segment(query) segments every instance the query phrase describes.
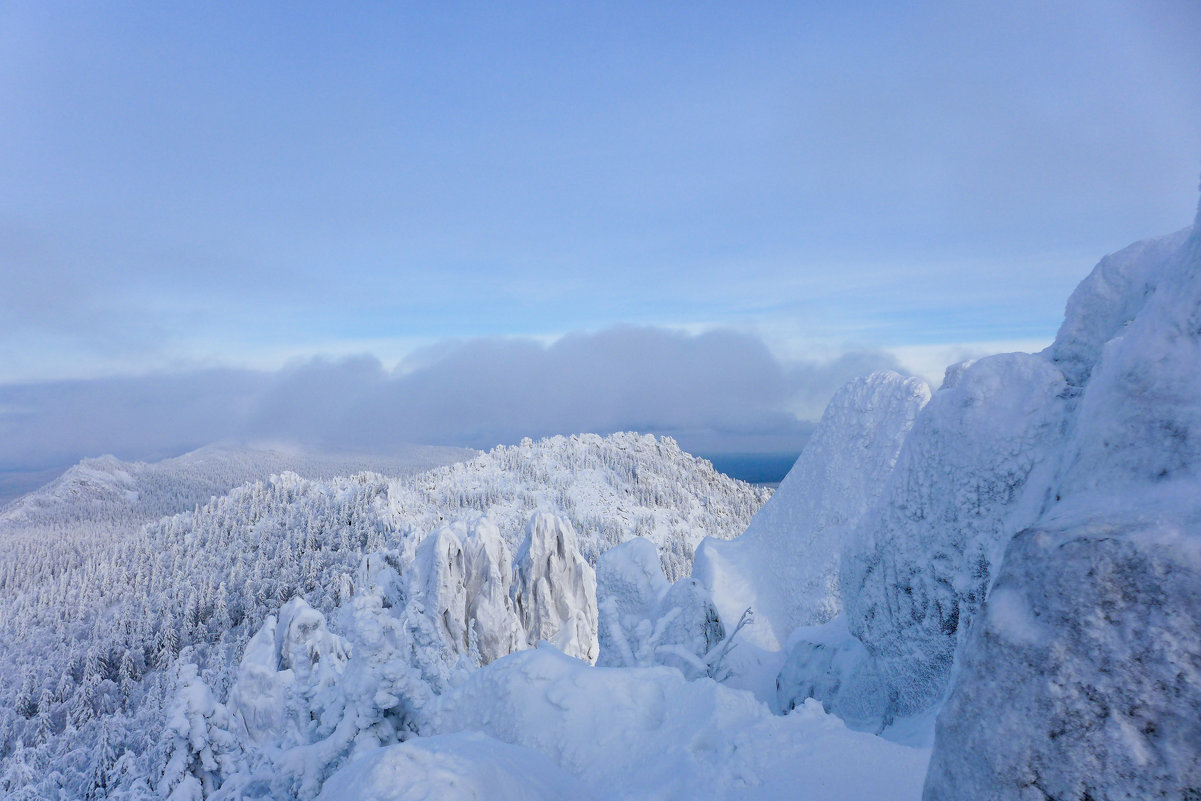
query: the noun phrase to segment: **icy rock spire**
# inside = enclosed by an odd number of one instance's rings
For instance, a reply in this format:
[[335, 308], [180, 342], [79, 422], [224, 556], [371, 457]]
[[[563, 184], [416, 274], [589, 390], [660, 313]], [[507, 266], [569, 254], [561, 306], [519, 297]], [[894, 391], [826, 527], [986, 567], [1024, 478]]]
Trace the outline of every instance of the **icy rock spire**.
[[543, 640], [549, 641], [571, 656], [594, 662], [598, 654], [598, 621], [595, 572], [580, 553], [574, 530], [568, 521], [548, 513], [538, 512], [530, 520], [516, 558], [516, 576], [511, 592], [515, 610], [531, 645]]
[[427, 536], [418, 548], [414, 570], [422, 582], [422, 596], [426, 612], [435, 623], [444, 642], [459, 654], [468, 655], [474, 647], [483, 665], [525, 646], [525, 634], [510, 595], [514, 579], [512, 559], [495, 523], [485, 516], [469, 524], [462, 521], [441, 527]]

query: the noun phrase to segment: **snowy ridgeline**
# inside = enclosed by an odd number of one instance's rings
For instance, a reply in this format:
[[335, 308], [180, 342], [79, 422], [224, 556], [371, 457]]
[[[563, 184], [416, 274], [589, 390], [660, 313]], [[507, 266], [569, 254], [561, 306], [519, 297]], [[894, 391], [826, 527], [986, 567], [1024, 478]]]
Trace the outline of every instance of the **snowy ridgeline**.
[[893, 374], [854, 381], [833, 400], [801, 459], [741, 539], [705, 543], [698, 549], [695, 570], [724, 620], [751, 604], [760, 619], [747, 635], [760, 650], [744, 649], [739, 667], [760, 673], [749, 685], [784, 711], [815, 698], [850, 725], [897, 739], [925, 741], [940, 710], [925, 797], [1017, 799], [1192, 798], [1201, 792], [1201, 489], [1201, 218], [1191, 231], [1139, 244], [1104, 259], [1072, 295], [1057, 341], [1042, 354], [1005, 354], [951, 367], [937, 393]]
[[82, 461], [40, 489], [0, 507], [0, 536], [5, 546], [0, 555], [0, 586], [7, 592], [26, 585], [43, 584], [48, 577], [42, 570], [29, 570], [32, 565], [59, 572], [94, 561], [111, 543], [146, 523], [199, 507], [239, 486], [288, 471], [312, 480], [325, 480], [366, 471], [391, 476], [409, 475], [474, 458], [478, 452], [454, 447], [410, 446], [392, 456], [317, 454], [293, 449], [251, 448], [213, 445], [155, 463], [126, 462], [109, 455]]
[[[0, 522], [5, 548], [0, 566], [0, 731], [0, 789], [57, 797], [59, 787], [78, 797], [97, 785], [112, 786], [114, 797], [158, 788], [170, 751], [163, 726], [176, 686], [194, 663], [199, 680], [221, 697], [234, 685], [247, 641], [294, 597], [305, 597], [316, 615], [334, 614], [335, 627], [348, 618], [347, 604], [360, 603], [384, 559], [402, 576], [406, 601], [387, 608], [412, 618], [407, 666], [442, 664], [421, 674], [425, 686], [440, 691], [450, 675], [545, 638], [586, 659], [598, 655], [593, 562], [609, 546], [642, 533], [658, 546], [667, 575], [688, 575], [694, 546], [705, 536], [736, 536], [771, 492], [728, 479], [666, 439], [623, 434], [558, 438], [491, 451], [468, 462], [392, 479], [373, 474], [311, 482], [291, 473], [243, 487], [181, 515], [139, 526], [146, 507], [188, 497], [191, 489], [171, 491], [166, 471], [107, 460], [89, 463], [6, 511]], [[99, 517], [95, 527], [68, 499], [74, 492]], [[453, 607], [467, 597], [472, 607], [450, 616], [428, 610]], [[543, 525], [526, 528], [539, 509], [557, 513]], [[569, 584], [577, 594], [558, 595]]]

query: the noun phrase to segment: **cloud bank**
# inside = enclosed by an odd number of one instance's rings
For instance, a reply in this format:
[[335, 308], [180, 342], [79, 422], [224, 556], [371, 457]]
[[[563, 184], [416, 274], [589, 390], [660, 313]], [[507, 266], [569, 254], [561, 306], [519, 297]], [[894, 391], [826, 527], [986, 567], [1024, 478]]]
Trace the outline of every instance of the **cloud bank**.
[[830, 362], [781, 361], [756, 336], [722, 329], [692, 336], [659, 328], [618, 327], [594, 333], [569, 334], [547, 346], [527, 339], [489, 338], [444, 343], [414, 354], [390, 371], [374, 356], [298, 361], [278, 371], [210, 370], [176, 374], [0, 386], [0, 470], [35, 470], [109, 452], [128, 459], [157, 459], [219, 440], [286, 442], [322, 450], [384, 453], [403, 443], [464, 445], [479, 448], [561, 433], [635, 430], [675, 436], [685, 448], [700, 453], [796, 451], [800, 448], [830, 395], [849, 378], [877, 369], [897, 367], [892, 356], [876, 352], [850, 352]]

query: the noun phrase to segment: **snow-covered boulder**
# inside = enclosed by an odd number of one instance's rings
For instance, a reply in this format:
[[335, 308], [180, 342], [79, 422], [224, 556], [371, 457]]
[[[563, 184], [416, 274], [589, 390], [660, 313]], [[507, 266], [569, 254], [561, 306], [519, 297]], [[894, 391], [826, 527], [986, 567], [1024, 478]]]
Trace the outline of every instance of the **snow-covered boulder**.
[[966, 650], [957, 682], [938, 720], [935, 751], [926, 787], [927, 800], [1048, 798], [1063, 799], [1192, 798], [1201, 790], [1201, 548], [1201, 514], [1181, 522], [1154, 512], [1122, 519], [1104, 515], [1027, 529], [1014, 539], [1005, 557], [1004, 566]]
[[574, 530], [568, 521], [551, 514], [540, 512], [531, 517], [515, 561], [516, 574], [511, 593], [515, 611], [531, 645], [543, 640], [552, 642], [567, 654], [592, 662], [596, 660], [598, 649], [598, 632], [595, 572], [580, 553]]
[[[861, 642], [850, 633], [845, 615], [840, 615], [823, 625], [798, 629], [794, 634], [794, 641], [776, 678], [774, 709], [784, 714], [803, 705], [807, 699], [822, 699], [827, 706], [837, 707], [839, 717], [853, 727], [875, 731], [880, 729], [880, 710], [888, 704], [887, 690], [868, 651]], [[855, 693], [843, 693], [843, 685], [854, 686]]]
[[736, 621], [746, 608], [754, 608], [756, 623], [743, 633], [749, 642], [767, 649], [779, 649], [795, 627], [824, 623], [840, 611], [839, 576], [841, 553], [856, 524], [875, 502], [917, 414], [930, 398], [929, 389], [921, 379], [906, 378], [892, 372], [879, 372], [850, 382], [833, 397], [805, 449], [776, 492], [751, 521], [745, 533], [733, 541], [705, 540], [697, 550], [693, 574], [708, 587], [722, 620]]
[[586, 787], [537, 751], [502, 742], [478, 733], [460, 733], [420, 738], [375, 751], [349, 762], [326, 781], [320, 801], [467, 801], [561, 801], [565, 799], [588, 801], [594, 797]]

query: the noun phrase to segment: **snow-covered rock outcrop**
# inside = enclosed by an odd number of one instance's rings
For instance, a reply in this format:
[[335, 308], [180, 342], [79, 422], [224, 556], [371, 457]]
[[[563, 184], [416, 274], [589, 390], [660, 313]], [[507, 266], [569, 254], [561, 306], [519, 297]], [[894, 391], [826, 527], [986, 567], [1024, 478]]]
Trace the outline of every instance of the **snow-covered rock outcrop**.
[[447, 646], [460, 655], [475, 654], [483, 664], [527, 646], [526, 636], [511, 596], [514, 583], [514, 565], [507, 546], [491, 519], [483, 517], [470, 522], [460, 521], [443, 526], [425, 537], [417, 549], [413, 570], [422, 580], [422, 600]]
[[749, 607], [755, 611], [756, 623], [743, 632], [748, 641], [769, 649], [779, 649], [796, 627], [824, 623], [841, 610], [839, 573], [842, 552], [861, 517], [872, 507], [897, 459], [905, 438], [931, 393], [923, 381], [889, 372], [881, 372], [850, 382], [833, 397], [806, 448], [773, 497], [757, 513], [742, 536], [732, 541], [705, 540], [698, 549], [693, 575], [708, 587], [722, 620], [733, 622]]
[[1119, 300], [1078, 293], [1095, 301], [1072, 308], [1052, 354], [1091, 327], [1077, 318], [1096, 312], [1104, 319], [1090, 330], [1111, 330], [1109, 340], [1080, 361], [1085, 382], [1044, 515], [1012, 540], [978, 625], [973, 626], [954, 688], [940, 718], [925, 797], [931, 801], [962, 798], [1029, 799], [1191, 798], [1201, 792], [1201, 528], [1201, 213], [1190, 237], [1168, 258], [1163, 257], [1179, 237], [1143, 247], [1146, 261], [1126, 266], [1117, 279], [1107, 273], [1114, 264], [1103, 262], [1085, 284], [1122, 285], [1133, 297]]
[[878, 500], [860, 521], [842, 554], [840, 588], [845, 614], [823, 625], [795, 629], [777, 684], [777, 706], [787, 711], [812, 696], [856, 726], [884, 729], [899, 718], [932, 716], [951, 692], [942, 714], [928, 792], [929, 798], [1055, 798], [1178, 797], [1197, 784], [1195, 766], [1201, 745], [1196, 722], [1174, 709], [1196, 709], [1201, 701], [1198, 556], [1201, 546], [1201, 284], [1201, 224], [1191, 233], [1140, 243], [1104, 259], [1072, 296], [1056, 343], [1039, 355], [1008, 354], [950, 368], [943, 386], [920, 413]]

